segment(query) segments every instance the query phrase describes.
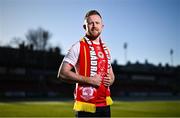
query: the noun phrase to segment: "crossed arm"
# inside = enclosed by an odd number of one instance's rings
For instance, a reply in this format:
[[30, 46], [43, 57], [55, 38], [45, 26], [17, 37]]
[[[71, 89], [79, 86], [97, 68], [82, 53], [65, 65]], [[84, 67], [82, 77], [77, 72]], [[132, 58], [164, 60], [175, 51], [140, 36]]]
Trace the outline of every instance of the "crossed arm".
[[[60, 78], [65, 81], [69, 82], [74, 83], [89, 84], [96, 87], [100, 86], [102, 81], [101, 76], [97, 74], [95, 76], [91, 77], [86, 77], [78, 74], [72, 71], [71, 71], [73, 67], [68, 63], [67, 62], [63, 62], [60, 67], [58, 73], [58, 78]], [[108, 75], [105, 77], [104, 78], [103, 84], [106, 86], [111, 86], [113, 83], [115, 78], [114, 75], [112, 68], [113, 67], [111, 67]]]

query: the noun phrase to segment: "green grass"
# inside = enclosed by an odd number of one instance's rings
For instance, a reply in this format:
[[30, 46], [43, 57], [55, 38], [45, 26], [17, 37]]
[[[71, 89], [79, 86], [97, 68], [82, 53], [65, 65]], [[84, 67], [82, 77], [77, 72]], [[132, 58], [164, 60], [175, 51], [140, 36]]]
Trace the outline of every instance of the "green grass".
[[119, 117], [117, 116], [122, 116], [135, 117], [133, 116], [142, 117], [155, 117], [153, 116], [159, 117], [157, 116], [163, 117], [180, 116], [180, 101], [142, 101], [144, 102], [140, 101], [142, 102], [115, 102], [115, 103], [112, 107], [112, 116]]
[[[10, 116], [17, 117], [58, 117], [56, 116], [65, 117], [74, 117], [74, 111], [72, 110], [73, 106], [73, 102], [0, 102], [0, 117], [7, 117], [5, 116], [12, 117]], [[123, 116], [134, 117], [134, 116], [141, 117], [148, 117], [159, 116], [163, 117], [180, 116], [180, 101], [140, 101], [136, 102], [130, 101], [115, 101], [111, 108], [112, 113], [112, 117], [119, 117]]]

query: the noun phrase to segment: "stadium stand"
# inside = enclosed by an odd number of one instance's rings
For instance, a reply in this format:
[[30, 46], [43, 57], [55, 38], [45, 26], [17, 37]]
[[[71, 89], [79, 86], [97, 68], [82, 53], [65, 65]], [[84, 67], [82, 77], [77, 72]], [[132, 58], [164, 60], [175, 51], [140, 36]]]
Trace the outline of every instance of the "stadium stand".
[[[8, 47], [0, 47], [0, 98], [6, 98], [21, 97], [26, 98], [31, 97], [29, 98], [38, 97], [71, 97], [74, 90], [74, 84], [67, 84], [56, 78], [58, 70], [60, 64], [64, 56], [64, 55], [60, 54], [60, 50], [58, 48], [52, 49], [48, 51], [34, 50], [30, 47], [26, 47], [21, 45], [19, 49], [12, 48]], [[173, 96], [180, 97], [180, 66], [172, 67], [168, 65], [162, 66], [160, 63], [158, 66], [151, 64], [149, 64], [146, 60], [146, 64], [136, 63], [132, 64], [129, 62], [125, 65], [119, 65], [116, 63], [112, 63], [112, 65], [116, 78], [115, 82], [111, 88], [112, 93], [113, 97], [118, 98], [125, 96], [127, 97], [136, 96], [144, 97], [145, 96], [149, 97], [150, 96], [162, 96], [162, 97], [166, 96], [171, 97]]]

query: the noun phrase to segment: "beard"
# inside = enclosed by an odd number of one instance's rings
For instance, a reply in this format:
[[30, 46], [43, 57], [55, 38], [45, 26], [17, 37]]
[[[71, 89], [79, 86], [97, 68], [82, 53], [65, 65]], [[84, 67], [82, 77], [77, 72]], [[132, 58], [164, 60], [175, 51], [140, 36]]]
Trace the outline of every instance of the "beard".
[[100, 35], [101, 33], [97, 28], [93, 28], [92, 30], [87, 33], [89, 33], [88, 37], [92, 40], [93, 40], [97, 39]]

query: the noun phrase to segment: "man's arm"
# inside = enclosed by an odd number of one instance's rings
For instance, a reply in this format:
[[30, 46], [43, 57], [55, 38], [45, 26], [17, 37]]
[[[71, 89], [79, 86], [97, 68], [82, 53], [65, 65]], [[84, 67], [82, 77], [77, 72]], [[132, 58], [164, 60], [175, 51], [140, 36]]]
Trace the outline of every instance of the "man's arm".
[[112, 67], [111, 67], [109, 71], [109, 75], [108, 73], [106, 77], [104, 77], [103, 85], [104, 84], [106, 86], [111, 86], [114, 82], [115, 78], [114, 73]]
[[65, 81], [75, 83], [85, 84], [89, 84], [98, 87], [96, 86], [100, 86], [101, 82], [101, 78], [99, 74], [98, 76], [97, 74], [93, 77], [88, 77], [82, 76], [72, 71], [71, 71], [73, 67], [68, 63], [64, 61], [61, 65], [58, 72], [58, 78], [60, 78]]

